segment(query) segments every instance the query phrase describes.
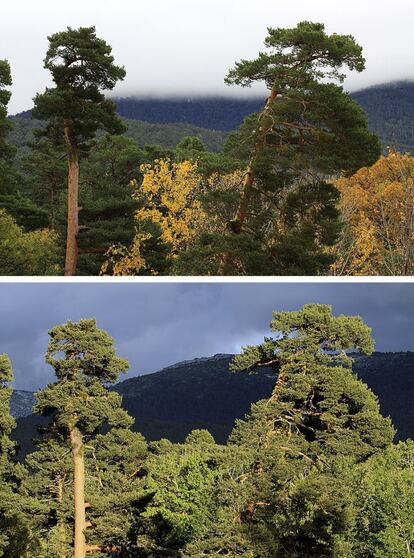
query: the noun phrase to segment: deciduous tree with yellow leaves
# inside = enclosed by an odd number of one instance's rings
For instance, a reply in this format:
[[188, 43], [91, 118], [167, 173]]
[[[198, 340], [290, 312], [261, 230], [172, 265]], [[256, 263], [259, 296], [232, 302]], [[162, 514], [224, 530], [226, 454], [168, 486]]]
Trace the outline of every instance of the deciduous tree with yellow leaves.
[[200, 176], [197, 171], [197, 162], [183, 161], [177, 163], [162, 159], [155, 161], [153, 165], [149, 164], [142, 165], [140, 169], [144, 176], [142, 183], [136, 193], [138, 197], [144, 196], [146, 200], [142, 208], [137, 211], [137, 219], [141, 221], [149, 220], [160, 226], [162, 233], [161, 238], [171, 246], [171, 257], [175, 257], [179, 251], [185, 248], [204, 223], [206, 219], [206, 215], [202, 209], [201, 204], [197, 196], [201, 180]]
[[338, 259], [331, 269], [335, 275], [412, 275], [414, 271], [414, 157], [391, 151], [387, 156], [383, 156], [373, 166], [363, 168], [351, 177], [338, 179], [336, 185], [341, 194], [339, 206], [344, 222], [344, 227], [341, 240], [336, 249]]
[[205, 226], [207, 219], [207, 215], [202, 207], [200, 199], [202, 177], [198, 172], [197, 163], [186, 160], [179, 162], [173, 162], [168, 159], [156, 159], [153, 164], [142, 164], [140, 170], [143, 176], [142, 182], [133, 181], [135, 189], [133, 196], [141, 202], [140, 209], [136, 212], [137, 232], [131, 246], [127, 248], [118, 246], [112, 247], [108, 253], [108, 259], [101, 272], [116, 275], [133, 275], [142, 272], [146, 274], [157, 274], [157, 270], [150, 265], [145, 256], [145, 243], [158, 241], [168, 247], [167, 259], [172, 261], [189, 246], [192, 240]]

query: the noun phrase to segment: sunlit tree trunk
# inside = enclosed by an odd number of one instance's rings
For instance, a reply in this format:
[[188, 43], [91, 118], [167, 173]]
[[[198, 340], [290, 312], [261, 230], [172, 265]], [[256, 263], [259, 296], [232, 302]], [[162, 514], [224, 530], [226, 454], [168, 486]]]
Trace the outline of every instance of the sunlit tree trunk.
[[[266, 136], [271, 128], [273, 123], [271, 119], [266, 119], [270, 114], [272, 105], [278, 94], [276, 89], [272, 89], [264, 107], [258, 119], [259, 127], [255, 132], [255, 139], [253, 148], [245, 174], [243, 184], [243, 188], [239, 203], [233, 219], [229, 223], [229, 228], [233, 233], [238, 234], [242, 232], [244, 224], [249, 215], [249, 207], [254, 188], [255, 178], [253, 168], [257, 157], [266, 140]], [[218, 274], [225, 275], [227, 268], [231, 262], [231, 253], [224, 254], [220, 264]]]
[[77, 236], [79, 228], [78, 219], [78, 199], [79, 177], [79, 152], [71, 137], [68, 123], [64, 132], [67, 149], [68, 159], [68, 179], [67, 236], [66, 247], [65, 270], [65, 276], [73, 276], [76, 272], [78, 252], [77, 243]]
[[277, 96], [277, 91], [273, 88], [259, 117], [259, 128], [256, 132], [256, 137], [253, 149], [248, 166], [246, 170], [241, 198], [234, 217], [231, 228], [236, 234], [240, 234], [244, 224], [249, 214], [249, 206], [253, 190], [255, 179], [253, 168], [257, 156], [265, 142], [267, 134], [271, 128], [273, 123], [271, 119], [266, 119], [271, 111], [272, 105]]
[[73, 462], [73, 472], [74, 484], [73, 488], [74, 498], [74, 549], [73, 558], [85, 558], [86, 554], [86, 543], [85, 536], [86, 524], [85, 501], [85, 475], [84, 452], [84, 445], [82, 435], [76, 427], [70, 429], [70, 439], [72, 448]]

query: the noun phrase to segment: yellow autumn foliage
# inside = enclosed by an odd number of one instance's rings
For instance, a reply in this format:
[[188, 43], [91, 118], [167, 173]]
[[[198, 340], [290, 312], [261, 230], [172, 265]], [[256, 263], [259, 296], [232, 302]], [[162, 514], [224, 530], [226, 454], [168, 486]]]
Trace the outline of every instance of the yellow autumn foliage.
[[200, 202], [197, 198], [197, 194], [200, 187], [201, 178], [197, 170], [197, 163], [188, 161], [174, 163], [167, 159], [165, 160], [156, 160], [153, 165], [148, 164], [142, 165], [140, 169], [143, 174], [143, 180], [137, 192], [138, 196], [145, 195], [146, 203], [137, 213], [137, 221], [149, 220], [158, 225], [162, 232], [161, 236], [162, 240], [171, 246], [171, 257], [175, 257], [179, 251], [185, 248], [196, 234], [200, 231], [206, 222], [207, 216], [203, 210]]
[[136, 212], [137, 231], [133, 240], [129, 247], [118, 245], [110, 247], [106, 255], [106, 260], [101, 269], [101, 274], [120, 276], [135, 275], [140, 272], [146, 274], [155, 275], [156, 271], [150, 268], [143, 255], [143, 245], [152, 238], [151, 233], [145, 231], [145, 222], [150, 221], [159, 227], [161, 232], [160, 239], [171, 247], [167, 258], [172, 259], [176, 258], [180, 250], [184, 250], [205, 225], [207, 217], [198, 198], [201, 188], [201, 177], [198, 172], [197, 163], [185, 161], [175, 163], [168, 160], [159, 159], [152, 164], [141, 165], [140, 170], [144, 176], [141, 185], [133, 180], [132, 185], [135, 189], [133, 196], [143, 201], [142, 207]]
[[387, 156], [383, 156], [372, 167], [360, 169], [356, 174], [349, 178], [341, 178], [335, 183], [341, 195], [339, 208], [344, 222], [344, 229], [341, 240], [336, 249], [338, 258], [332, 269], [335, 275], [411, 275], [414, 271], [414, 157], [391, 152]]
[[[102, 266], [100, 271], [100, 275], [125, 276], [135, 275], [139, 272], [147, 268], [147, 263], [142, 255], [142, 243], [151, 237], [147, 234], [141, 234], [137, 233], [129, 247], [124, 246], [119, 244], [111, 246], [105, 254], [106, 260]], [[147, 269], [150, 275], [155, 275], [152, 269]]]

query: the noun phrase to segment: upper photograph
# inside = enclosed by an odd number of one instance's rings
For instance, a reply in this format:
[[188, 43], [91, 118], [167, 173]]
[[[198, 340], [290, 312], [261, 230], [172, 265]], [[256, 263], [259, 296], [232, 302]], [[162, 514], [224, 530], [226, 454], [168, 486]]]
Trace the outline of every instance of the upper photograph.
[[414, 6], [412, 0], [364, 2], [353, 0], [292, 0], [286, 4], [273, 0], [142, 0], [72, 0], [67, 9], [52, 0], [16, 0], [2, 4], [0, 26], [0, 276], [414, 276], [414, 45], [412, 33]]

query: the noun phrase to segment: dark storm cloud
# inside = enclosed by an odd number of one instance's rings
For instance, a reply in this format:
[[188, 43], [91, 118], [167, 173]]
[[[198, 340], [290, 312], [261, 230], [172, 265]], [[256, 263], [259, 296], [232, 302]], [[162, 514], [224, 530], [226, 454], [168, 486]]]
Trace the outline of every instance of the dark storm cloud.
[[50, 0], [15, 0], [2, 3], [0, 25], [0, 59], [5, 58], [11, 62], [14, 80], [13, 95], [10, 107], [11, 114], [31, 107], [31, 98], [48, 84], [48, 74], [41, 66], [47, 47], [47, 36], [70, 26], [75, 27], [96, 25], [98, 33], [112, 45], [116, 61], [126, 67], [128, 79], [115, 91], [119, 94], [187, 95], [200, 94], [234, 94], [241, 91], [237, 88], [224, 88], [223, 77], [239, 58], [255, 57], [262, 47], [267, 27], [290, 27], [303, 20], [321, 21], [325, 23], [328, 31], [353, 35], [363, 47], [367, 62], [366, 71], [360, 75], [352, 75], [345, 84], [351, 90], [371, 84], [400, 79], [414, 79], [412, 29], [414, 6], [412, 0], [380, 0], [365, 2], [358, 0], [312, 0], [292, 0], [285, 2], [274, 0], [160, 0], [121, 0], [72, 0], [67, 4]]
[[309, 302], [327, 303], [332, 305], [335, 313], [360, 314], [372, 328], [378, 350], [387, 351], [414, 350], [414, 284], [320, 284], [206, 283], [188, 284], [88, 283], [18, 284], [0, 283], [0, 311], [1, 315], [0, 352], [8, 353], [12, 358], [16, 376], [16, 386], [20, 389], [36, 389], [53, 378], [43, 359], [48, 339], [47, 330], [57, 324], [86, 317], [97, 317], [99, 327], [108, 331], [115, 339], [119, 353], [131, 361], [130, 375], [151, 372], [181, 360], [223, 352], [237, 352], [243, 344], [259, 342], [267, 332], [272, 310], [294, 310]]

